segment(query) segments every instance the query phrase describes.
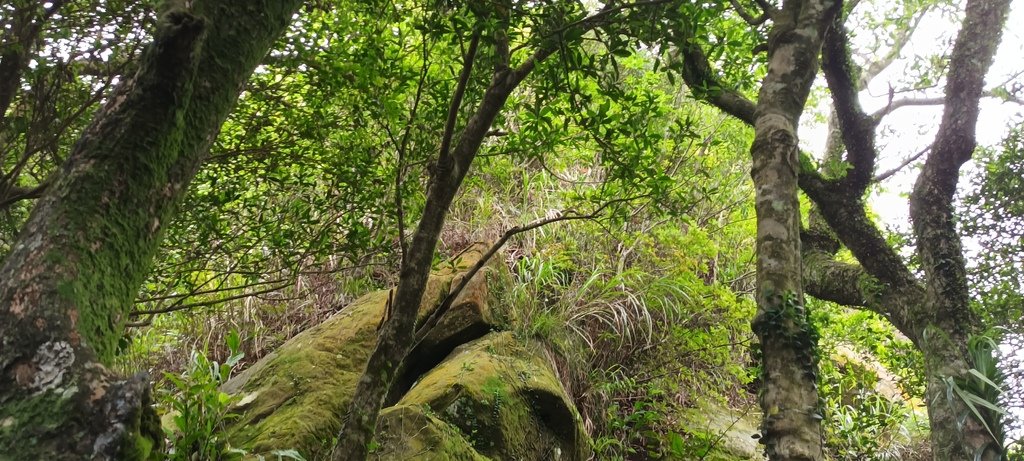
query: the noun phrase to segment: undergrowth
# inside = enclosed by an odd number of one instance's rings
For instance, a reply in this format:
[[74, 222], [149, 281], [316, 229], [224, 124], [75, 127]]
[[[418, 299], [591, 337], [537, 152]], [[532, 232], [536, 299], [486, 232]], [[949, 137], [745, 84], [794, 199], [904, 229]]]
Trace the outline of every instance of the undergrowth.
[[[545, 343], [562, 383], [575, 403], [592, 439], [596, 460], [676, 459], [736, 459], [748, 455], [722, 454], [726, 428], [699, 427], [683, 416], [687, 409], [736, 409], [756, 426], [757, 367], [750, 353], [754, 339], [748, 324], [754, 313], [754, 219], [745, 163], [745, 141], [733, 132], [734, 141], [719, 141], [713, 136], [680, 152], [680, 158], [663, 165], [677, 186], [608, 207], [595, 219], [552, 224], [512, 238], [500, 255], [511, 279], [498, 285], [497, 304], [504, 325], [519, 337]], [[236, 372], [304, 329], [317, 324], [368, 290], [394, 285], [396, 260], [393, 256], [348, 270], [328, 261], [293, 276], [291, 284], [276, 291], [238, 299], [234, 290], [189, 300], [209, 301], [210, 307], [155, 316], [126, 341], [120, 367], [126, 370], [170, 371], [177, 376], [195, 376], [203, 361], [231, 363]], [[813, 320], [822, 328], [823, 353], [821, 391], [826, 410], [825, 441], [829, 459], [911, 459], [912, 452], [923, 453], [918, 359], [882, 320], [830, 307], [819, 307]], [[564, 164], [546, 164], [505, 156], [482, 157], [452, 208], [440, 240], [438, 261], [478, 241], [494, 242], [506, 229], [538, 219], [574, 212], [584, 214], [603, 206], [604, 170], [593, 158], [562, 156]], [[186, 398], [178, 377], [163, 382], [165, 406]], [[899, 396], [879, 393], [880, 370], [884, 370]], [[228, 331], [238, 331], [237, 352], [224, 345]], [[205, 380], [205, 396], [216, 396], [217, 379]], [[839, 345], [858, 352], [855, 357], [838, 358]], [[739, 130], [719, 122], [707, 130]], [[180, 350], [206, 350], [207, 354], [184, 356]], [[879, 370], [863, 364], [878, 362]]]

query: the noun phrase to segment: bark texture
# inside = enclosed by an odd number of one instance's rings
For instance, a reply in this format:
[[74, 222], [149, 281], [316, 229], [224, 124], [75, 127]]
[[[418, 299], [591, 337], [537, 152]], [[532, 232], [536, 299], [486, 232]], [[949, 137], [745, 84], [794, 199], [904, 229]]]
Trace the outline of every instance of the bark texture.
[[825, 32], [838, 10], [838, 2], [827, 0], [787, 1], [773, 17], [774, 22], [769, 38], [767, 74], [762, 83], [754, 116], [755, 137], [751, 150], [757, 224], [757, 297], [758, 311], [751, 327], [760, 339], [762, 366], [760, 403], [763, 413], [762, 440], [771, 460], [819, 460], [823, 458], [820, 424], [822, 418], [817, 391], [817, 339], [808, 323], [803, 301], [799, 203], [797, 180], [799, 169], [797, 134], [799, 119], [818, 68], [818, 57]]
[[244, 82], [291, 19], [301, 2], [294, 0], [256, 2], [195, 1], [191, 10], [173, 9], [161, 17], [154, 41], [143, 57], [137, 73], [112, 94], [74, 148], [55, 183], [37, 203], [18, 240], [0, 268], [0, 451], [16, 459], [143, 459], [155, 457], [164, 438], [149, 402], [149, 381], [144, 374], [125, 379], [108, 370], [132, 300], [149, 267], [163, 229], [236, 100]]
[[976, 146], [975, 132], [985, 77], [993, 59], [1009, 9], [1009, 0], [973, 0], [967, 2], [965, 19], [952, 52], [942, 120], [930, 154], [915, 184], [910, 201], [910, 213], [926, 283], [923, 310], [931, 314], [928, 324], [921, 332], [921, 346], [926, 361], [927, 399], [935, 460], [975, 459], [988, 460], [1000, 459], [1002, 440], [996, 441], [960, 399], [948, 391], [944, 378], [964, 378], [973, 365], [966, 349], [967, 341], [980, 325], [970, 309], [964, 257], [953, 214], [953, 199], [959, 177], [959, 169], [971, 156]]
[[947, 379], [964, 377], [973, 366], [967, 350], [968, 340], [983, 327], [970, 312], [962, 249], [953, 219], [953, 199], [961, 165], [969, 158], [975, 146], [975, 128], [984, 78], [993, 58], [1009, 3], [977, 1], [967, 3], [966, 16], [951, 57], [942, 123], [924, 168], [918, 178], [909, 202], [924, 278], [915, 277], [865, 214], [862, 198], [872, 176], [877, 154], [873, 139], [878, 119], [863, 112], [857, 102], [856, 70], [850, 63], [845, 35], [840, 25], [826, 43], [824, 68], [834, 100], [847, 161], [853, 167], [847, 177], [829, 181], [809, 171], [800, 182], [840, 241], [858, 258], [859, 266], [843, 265], [826, 257], [804, 269], [810, 290], [815, 296], [853, 306], [862, 306], [884, 315], [922, 351], [926, 361], [927, 396], [934, 458], [938, 460], [999, 459], [1001, 441], [995, 440], [973, 413], [949, 388]]

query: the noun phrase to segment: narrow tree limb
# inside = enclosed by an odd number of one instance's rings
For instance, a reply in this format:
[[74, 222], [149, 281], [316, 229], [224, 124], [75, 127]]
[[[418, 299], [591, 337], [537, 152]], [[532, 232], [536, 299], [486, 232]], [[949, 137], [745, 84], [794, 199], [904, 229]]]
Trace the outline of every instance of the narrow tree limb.
[[31, 55], [30, 51], [34, 46], [46, 22], [66, 4], [66, 0], [57, 0], [49, 2], [39, 15], [36, 1], [15, 1], [11, 15], [11, 21], [0, 37], [0, 126], [2, 126], [8, 109], [21, 83], [21, 77], [29, 61]]
[[0, 195], [0, 210], [6, 209], [15, 203], [24, 200], [36, 199], [42, 196], [46, 189], [52, 181], [48, 180], [34, 187], [13, 187], [5, 191], [4, 195]]
[[882, 118], [900, 108], [914, 106], [935, 106], [942, 105], [945, 101], [945, 97], [934, 97], [932, 98], [904, 98], [892, 100], [884, 107], [872, 113], [870, 116], [876, 124], [881, 122]]
[[[918, 106], [937, 106], [944, 105], [946, 101], [946, 97], [931, 97], [929, 98], [903, 98], [892, 101], [882, 108], [872, 113], [870, 116], [876, 124], [881, 122], [883, 118], [900, 108]], [[1024, 101], [1021, 98], [1006, 94], [1000, 94], [996, 88], [983, 91], [981, 96], [995, 99], [999, 99], [1018, 104], [1024, 105]]]
[[891, 169], [876, 175], [872, 180], [873, 183], [881, 182], [891, 177], [913, 162], [917, 160], [931, 150], [931, 146], [926, 146], [925, 148], [907, 158], [897, 166]]
[[184, 304], [175, 304], [164, 308], [137, 310], [131, 312], [129, 315], [133, 317], [146, 315], [161, 314], [201, 307], [205, 307], [224, 303], [230, 301], [251, 297], [278, 291], [292, 285], [291, 281], [252, 292], [248, 292], [223, 298], [213, 299], [199, 302]]
[[471, 75], [482, 31], [478, 29], [473, 32], [468, 51], [466, 53], [462, 69], [449, 108], [439, 151], [439, 158], [438, 163], [446, 162], [450, 155], [450, 149], [456, 126], [458, 113]]
[[934, 8], [934, 4], [926, 4], [919, 10], [914, 12], [909, 24], [905, 27], [898, 30], [893, 40], [893, 44], [889, 49], [887, 53], [879, 59], [872, 60], [861, 72], [857, 83], [858, 88], [862, 89], [866, 88], [869, 82], [892, 64], [900, 55], [917, 29], [920, 23], [927, 13]]
[[[180, 299], [194, 296], [207, 295], [221, 293], [228, 291], [235, 291], [288, 281], [291, 279], [280, 278], [274, 280], [254, 283], [237, 286], [226, 287], [220, 286], [221, 287], [205, 290], [198, 290], [183, 294], [166, 295], [137, 299], [134, 304], [139, 304], [150, 303], [172, 299]], [[129, 315], [135, 315], [146, 314], [146, 312], [139, 310]], [[232, 275], [231, 271], [223, 275]]]
[[430, 66], [428, 42], [424, 40], [422, 54], [423, 62], [421, 66], [420, 75], [416, 92], [407, 122], [398, 150], [395, 184], [395, 203], [399, 245], [401, 253], [401, 260], [404, 261], [408, 248], [408, 244], [405, 234], [405, 217], [402, 190], [406, 165], [405, 161], [412, 131], [414, 126]]
[[602, 212], [613, 204], [634, 200], [638, 197], [631, 197], [608, 201], [591, 213], [583, 215], [571, 210], [565, 211], [554, 217], [541, 219], [521, 226], [515, 226], [505, 231], [501, 237], [495, 242], [488, 249], [470, 269], [466, 271], [458, 285], [451, 289], [445, 298], [417, 331], [414, 335], [417, 343], [423, 339], [451, 307], [457, 297], [473, 278], [507, 242], [513, 236], [539, 228], [557, 222], [575, 220], [588, 220], [597, 218]]

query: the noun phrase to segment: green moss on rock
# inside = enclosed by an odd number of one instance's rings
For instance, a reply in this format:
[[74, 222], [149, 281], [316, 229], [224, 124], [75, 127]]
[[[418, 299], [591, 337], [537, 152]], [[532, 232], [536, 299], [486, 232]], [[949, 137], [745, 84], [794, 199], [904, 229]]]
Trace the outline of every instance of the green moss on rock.
[[[294, 337], [273, 353], [224, 385], [223, 390], [240, 396], [238, 408], [239, 418], [234, 420], [228, 429], [231, 444], [254, 453], [265, 453], [278, 449], [296, 449], [310, 459], [325, 453], [341, 425], [341, 417], [351, 398], [351, 394], [376, 343], [378, 325], [385, 314], [388, 292], [382, 291], [366, 295], [326, 321]], [[434, 276], [429, 280], [420, 314], [426, 316], [448, 290], [453, 275]]]
[[[590, 443], [575, 410], [539, 344], [519, 342], [510, 333], [487, 333], [493, 323], [489, 308], [488, 270], [481, 273], [469, 284], [436, 327], [407, 360], [417, 366], [408, 370], [408, 381], [394, 398], [397, 404], [381, 412], [377, 438], [369, 459], [479, 461], [490, 459], [582, 460], [590, 458]], [[308, 459], [320, 459], [328, 454], [354, 390], [377, 340], [377, 329], [386, 310], [388, 291], [370, 293], [323, 323], [305, 331], [227, 383], [221, 389], [239, 398], [228, 431], [230, 444], [254, 455], [293, 448]], [[465, 270], [477, 261], [485, 248], [475, 245], [433, 274], [429, 280], [419, 312], [420, 323], [431, 314]], [[423, 373], [416, 384], [411, 383]]]
[[[308, 459], [317, 459], [328, 452], [341, 426], [342, 417], [351, 400], [352, 394], [377, 341], [377, 331], [386, 313], [389, 292], [385, 290], [367, 294], [324, 322], [294, 337], [275, 351], [223, 385], [222, 390], [239, 398], [234, 411], [238, 417], [231, 420], [227, 430], [230, 444], [254, 454], [263, 454], [282, 449], [296, 449]], [[428, 281], [419, 310], [418, 322], [424, 321], [436, 308], [465, 270], [477, 262], [486, 249], [483, 245], [473, 245], [434, 272]], [[486, 310], [486, 287], [464, 291], [454, 309], [442, 319], [441, 325], [473, 325], [475, 320], [451, 318], [457, 316], [475, 317], [477, 323], [489, 317]], [[442, 335], [433, 339], [440, 344], [446, 341]], [[454, 327], [444, 331], [459, 332]]]
[[478, 453], [459, 430], [436, 417], [430, 409], [418, 406], [398, 405], [384, 410], [381, 414], [378, 426], [377, 448], [370, 454], [369, 459], [386, 460], [434, 461], [485, 461], [489, 459]]
[[[481, 455], [495, 459], [581, 460], [589, 458], [589, 440], [582, 428], [579, 417], [539, 345], [519, 343], [510, 333], [492, 333], [484, 337], [455, 349], [444, 361], [425, 375], [399, 402], [399, 407], [426, 408], [437, 418], [450, 426]], [[423, 442], [419, 424], [403, 425], [396, 421], [389, 421], [385, 432], [383, 419], [380, 434], [383, 449], [400, 453], [418, 446], [434, 446], [435, 455], [441, 456], [446, 445]], [[387, 412], [388, 418], [396, 418]]]

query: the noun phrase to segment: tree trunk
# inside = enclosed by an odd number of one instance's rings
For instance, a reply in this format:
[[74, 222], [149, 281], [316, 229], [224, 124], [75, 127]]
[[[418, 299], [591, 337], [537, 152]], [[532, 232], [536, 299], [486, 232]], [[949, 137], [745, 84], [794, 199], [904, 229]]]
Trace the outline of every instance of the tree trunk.
[[[616, 15], [628, 9], [656, 5], [660, 2], [640, 2], [628, 7], [610, 4], [586, 18], [572, 22], [558, 32], [577, 37], [575, 42], [541, 40], [530, 56], [517, 66], [512, 67], [508, 32], [511, 6], [509, 2], [492, 2], [473, 13], [480, 15], [483, 23], [496, 25], [493, 43], [496, 64], [491, 79], [479, 105], [467, 122], [456, 144], [449, 150], [462, 92], [457, 88], [450, 111], [437, 162], [432, 173], [423, 214], [408, 251], [404, 256], [397, 290], [391, 315], [384, 326], [377, 345], [359, 382], [332, 456], [333, 461], [361, 461], [366, 459], [368, 446], [375, 432], [379, 412], [403, 360], [413, 345], [415, 320], [435, 248], [447, 211], [492, 123], [500, 112], [509, 96], [536, 67], [560, 48], [576, 46], [584, 33], [602, 24], [616, 19]], [[469, 77], [468, 61], [460, 78], [460, 85], [466, 84]], [[470, 49], [475, 50], [479, 36], [475, 36]], [[565, 33], [572, 29], [579, 33]]]
[[971, 310], [963, 251], [953, 214], [953, 202], [961, 166], [970, 159], [976, 146], [975, 132], [985, 77], [992, 63], [1009, 9], [1009, 0], [972, 0], [967, 2], [964, 22], [958, 34], [951, 56], [943, 117], [930, 154], [915, 184], [910, 200], [910, 214], [926, 284], [926, 296], [919, 312], [930, 317], [929, 325], [922, 330], [920, 344], [926, 360], [927, 396], [933, 453], [936, 460], [992, 460], [1000, 458], [1002, 441], [994, 439], [960, 397], [948, 391], [945, 379], [968, 377], [968, 371], [975, 366], [967, 348], [969, 337], [978, 333], [980, 323]]
[[[412, 347], [416, 314], [431, 266], [437, 241], [443, 226], [446, 214], [489, 128], [510, 95], [532, 68], [531, 64], [524, 69], [512, 69], [505, 65], [498, 65], [480, 104], [468, 121], [456, 145], [448, 153], [446, 147], [454, 130], [454, 119], [450, 119], [439, 157], [432, 175], [423, 214], [407, 252], [404, 256], [398, 285], [390, 316], [380, 334], [377, 345], [359, 382], [332, 456], [333, 461], [361, 461], [366, 459], [368, 444], [374, 435], [379, 412], [401, 362]], [[460, 84], [463, 90], [470, 76], [480, 36], [475, 36], [466, 58]], [[462, 94], [457, 89], [450, 115], [457, 114]]]
[[970, 337], [970, 324], [951, 325], [945, 330], [934, 324], [922, 348], [925, 361], [926, 393], [926, 402], [931, 430], [930, 437], [932, 443], [933, 459], [937, 461], [969, 460], [974, 461], [993, 461], [1002, 459], [1002, 440], [995, 440], [981, 421], [977, 419], [957, 394], [949, 389], [946, 377], [966, 377], [968, 369], [973, 368], [966, 345]]
[[[991, 64], [1008, 11], [1008, 0], [970, 0], [949, 62], [942, 123], [911, 197], [911, 215], [924, 277], [914, 275], [867, 214], [863, 196], [873, 178], [877, 149], [873, 142], [879, 118], [863, 112], [857, 99], [861, 80], [851, 58], [842, 19], [836, 22], [827, 38], [823, 63], [850, 169], [842, 178], [825, 178], [813, 168], [801, 169], [799, 184], [816, 205], [816, 216], [828, 223], [828, 231], [812, 225], [802, 248], [804, 282], [812, 296], [850, 306], [866, 308], [885, 316], [922, 351], [926, 361], [927, 397], [934, 457], [937, 461], [999, 459], [998, 443], [971, 410], [947, 386], [948, 379], [965, 378], [974, 365], [967, 348], [968, 341], [981, 327], [970, 311], [962, 250], [952, 214], [952, 202], [961, 165], [969, 159], [975, 146], [975, 128], [985, 75]], [[759, 262], [759, 270], [773, 271], [772, 279], [758, 280], [772, 284], [770, 292], [758, 285], [759, 314], [754, 328], [780, 337], [765, 326], [766, 320], [787, 327], [798, 326], [799, 316], [787, 318], [775, 311], [787, 312], [786, 295], [799, 285], [788, 280], [794, 262], [784, 254], [793, 249], [790, 222], [792, 197], [777, 194], [771, 186], [780, 177], [788, 184], [789, 172], [778, 163], [793, 165], [795, 118], [789, 110], [777, 111], [770, 123], [763, 121], [766, 93], [782, 95], [774, 105], [783, 108], [804, 102], [798, 89], [807, 84], [805, 72], [817, 70], [808, 62], [817, 52], [807, 47], [802, 55], [770, 54], [769, 73], [763, 83], [755, 121], [749, 117], [751, 103], [733, 92], [717, 91], [702, 96], [726, 112], [755, 127], [754, 168], [757, 195], [759, 259], [774, 251], [772, 258]], [[710, 71], [703, 52], [679, 45], [686, 61], [683, 76], [689, 85], [699, 88], [729, 88]], [[775, 376], [786, 368], [784, 363], [771, 363], [769, 347], [785, 355], [785, 343], [779, 339], [766, 340], [763, 336], [765, 389], [799, 388], [799, 380]], [[777, 30], [786, 30], [787, 18], [797, 18], [812, 6], [787, 2], [782, 12], [770, 11], [775, 27], [769, 41], [770, 52], [779, 46]], [[768, 392], [761, 398], [766, 417], [765, 435], [772, 455], [771, 415], [784, 407], [770, 402], [785, 397]], [[860, 264], [843, 263], [833, 259], [840, 243], [852, 252]], [[801, 74], [773, 78], [772, 67], [801, 69]], [[776, 138], [768, 135], [768, 125], [775, 125]], [[797, 307], [799, 298], [789, 294], [790, 303]], [[804, 31], [803, 37], [818, 37], [811, 31]], [[869, 75], [879, 68], [868, 68]]]
[[164, 438], [149, 401], [149, 383], [145, 374], [123, 379], [108, 369], [136, 291], [146, 276], [163, 229], [234, 104], [245, 81], [290, 20], [300, 4], [299, 0], [280, 0], [241, 5], [234, 2], [196, 0], [191, 11], [175, 8], [161, 17], [153, 43], [144, 55], [138, 73], [123, 84], [111, 97], [79, 140], [55, 183], [38, 202], [0, 272], [0, 452], [15, 459], [142, 459], [154, 457]]
[[838, 11], [838, 3], [830, 0], [787, 1], [777, 15], [769, 39], [768, 72], [762, 84], [754, 117], [755, 139], [751, 148], [753, 162], [752, 173], [756, 196], [755, 207], [757, 215], [757, 296], [758, 312], [751, 326], [761, 341], [762, 375], [760, 402], [763, 414], [762, 437], [769, 458], [773, 460], [822, 460], [820, 423], [822, 418], [818, 405], [816, 339], [809, 325], [803, 304], [799, 206], [797, 179], [799, 168], [797, 138], [799, 119], [818, 68], [818, 57], [826, 28]]

